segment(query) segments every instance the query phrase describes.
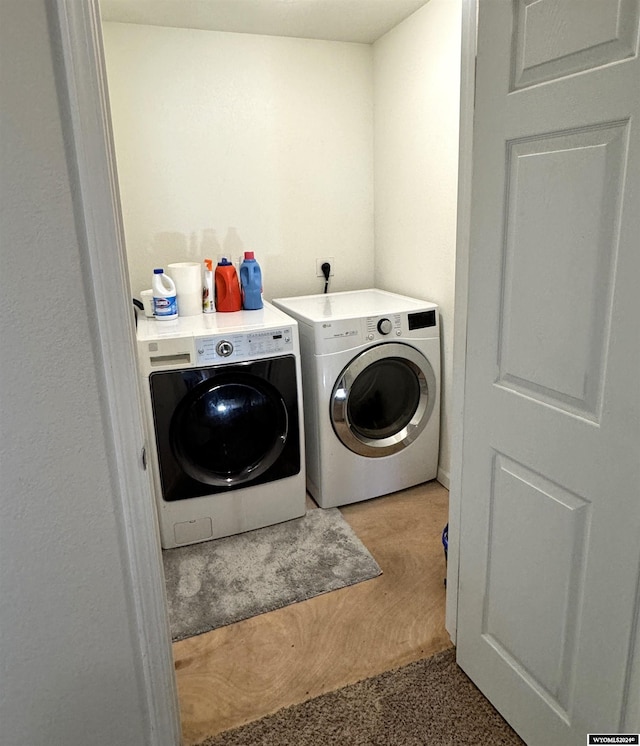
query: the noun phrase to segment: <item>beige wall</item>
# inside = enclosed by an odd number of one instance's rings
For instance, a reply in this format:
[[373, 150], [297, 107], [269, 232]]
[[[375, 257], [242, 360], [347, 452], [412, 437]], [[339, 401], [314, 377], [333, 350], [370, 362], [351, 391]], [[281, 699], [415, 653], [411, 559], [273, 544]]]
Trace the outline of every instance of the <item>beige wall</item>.
[[316, 277], [316, 257], [336, 257], [333, 291], [369, 287], [373, 282], [373, 166], [372, 57], [370, 45], [112, 23], [105, 23], [104, 33], [112, 113], [131, 282], [134, 294], [149, 286], [153, 268], [175, 261], [196, 261], [231, 254], [234, 261], [245, 250], [253, 250], [263, 269], [265, 298], [323, 292], [322, 280]]
[[442, 370], [443, 374], [440, 476], [447, 484], [450, 466], [450, 396], [452, 380], [453, 318], [457, 198], [458, 128], [459, 111], [461, 0], [431, 0], [426, 5], [374, 44], [375, 118], [375, 284], [380, 288], [435, 302], [440, 306], [442, 326]]

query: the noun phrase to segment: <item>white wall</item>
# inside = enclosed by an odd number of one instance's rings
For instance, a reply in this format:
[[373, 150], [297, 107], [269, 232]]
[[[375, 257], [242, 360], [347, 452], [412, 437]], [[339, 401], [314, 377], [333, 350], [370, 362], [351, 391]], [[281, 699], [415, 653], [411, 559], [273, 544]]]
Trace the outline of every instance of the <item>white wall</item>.
[[375, 283], [377, 287], [438, 303], [441, 311], [443, 342], [443, 366], [440, 478], [447, 483], [450, 466], [450, 442], [451, 420], [449, 395], [452, 379], [453, 317], [456, 227], [461, 11], [461, 0], [432, 0], [374, 44], [375, 180]]
[[0, 507], [0, 742], [11, 746], [147, 744], [148, 725], [139, 673], [141, 668], [131, 623], [128, 569], [121, 565], [121, 538], [112, 482], [107, 466], [108, 441], [101, 412], [100, 390], [87, 308], [92, 303], [83, 290], [81, 255], [72, 208], [69, 170], [63, 140], [64, 123], [58, 108], [52, 60], [57, 53], [50, 43], [45, 0], [4, 0], [0, 5], [1, 195], [0, 216], [3, 265], [0, 280], [2, 303], [0, 389]]
[[369, 45], [113, 23], [105, 23], [104, 34], [110, 93], [132, 291], [136, 293], [149, 286], [152, 269], [174, 261], [195, 261], [230, 253], [234, 259], [245, 250], [254, 250], [263, 270], [265, 298], [323, 292], [322, 280], [316, 277], [315, 258], [330, 256], [337, 258], [331, 290], [370, 287], [373, 283], [373, 172], [372, 53]]

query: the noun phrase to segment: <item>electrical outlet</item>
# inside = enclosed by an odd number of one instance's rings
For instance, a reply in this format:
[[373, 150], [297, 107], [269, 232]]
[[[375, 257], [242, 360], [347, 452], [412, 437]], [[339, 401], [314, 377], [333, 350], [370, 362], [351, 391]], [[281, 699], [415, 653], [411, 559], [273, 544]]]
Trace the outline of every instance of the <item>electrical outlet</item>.
[[322, 258], [316, 258], [316, 277], [324, 277], [324, 274], [321, 268], [323, 263], [329, 263], [331, 268], [330, 269], [330, 276], [334, 276], [335, 272], [335, 259], [332, 257], [326, 257]]

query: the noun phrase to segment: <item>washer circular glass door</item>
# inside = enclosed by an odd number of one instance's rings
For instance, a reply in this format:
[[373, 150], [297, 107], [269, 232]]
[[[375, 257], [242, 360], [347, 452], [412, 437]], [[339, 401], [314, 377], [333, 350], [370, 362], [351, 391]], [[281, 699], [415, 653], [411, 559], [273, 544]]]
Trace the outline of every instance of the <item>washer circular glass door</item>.
[[403, 343], [384, 343], [365, 350], [346, 366], [335, 384], [331, 398], [331, 418], [335, 433], [344, 445], [357, 454], [368, 457], [388, 456], [405, 448], [417, 438], [426, 425], [434, 408], [436, 389], [435, 375], [427, 358], [414, 348]]
[[222, 375], [204, 381], [190, 390], [177, 407], [171, 420], [170, 431], [171, 448], [181, 468], [195, 480], [211, 485], [232, 487], [255, 479], [272, 466], [283, 450], [288, 436], [288, 418], [285, 403], [276, 389], [269, 382], [251, 375], [236, 373], [232, 375]]

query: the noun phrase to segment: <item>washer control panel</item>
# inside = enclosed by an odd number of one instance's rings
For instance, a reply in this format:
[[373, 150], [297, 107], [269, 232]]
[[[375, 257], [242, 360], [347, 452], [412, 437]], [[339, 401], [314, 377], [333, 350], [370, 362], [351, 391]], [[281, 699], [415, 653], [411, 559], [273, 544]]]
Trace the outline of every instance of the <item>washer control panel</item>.
[[210, 365], [223, 361], [238, 361], [293, 352], [294, 348], [294, 340], [292, 327], [287, 326], [282, 328], [249, 332], [235, 333], [195, 338], [196, 366]]

